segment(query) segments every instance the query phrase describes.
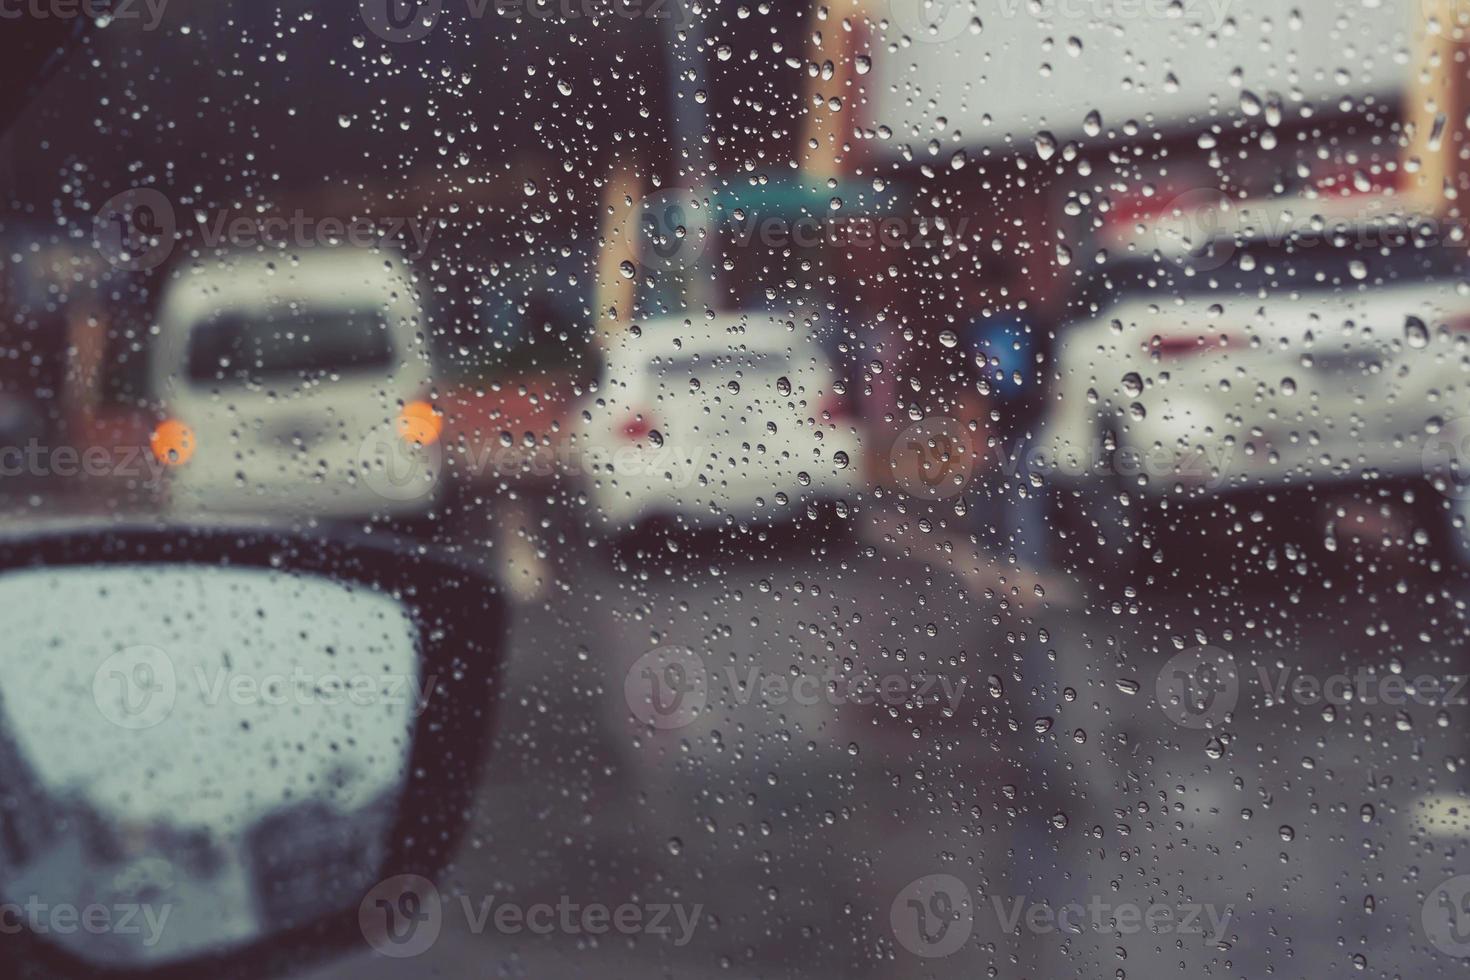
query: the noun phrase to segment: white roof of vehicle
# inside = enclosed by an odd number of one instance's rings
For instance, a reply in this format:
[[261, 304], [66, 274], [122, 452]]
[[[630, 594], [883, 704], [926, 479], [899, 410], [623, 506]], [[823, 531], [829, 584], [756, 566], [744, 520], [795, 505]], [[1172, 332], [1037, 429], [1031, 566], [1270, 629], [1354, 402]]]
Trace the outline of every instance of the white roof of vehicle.
[[391, 251], [350, 247], [322, 247], [282, 251], [239, 251], [198, 260], [175, 269], [165, 290], [160, 322], [189, 324], [222, 309], [252, 310], [290, 302], [325, 306], [366, 308], [377, 305], [401, 311], [400, 315], [417, 314], [418, 304], [410, 274], [400, 257]]
[[875, 0], [867, 5], [874, 36], [865, 49], [874, 62], [865, 86], [867, 103], [854, 107], [864, 127], [888, 126], [894, 136], [871, 144], [876, 153], [897, 156], [905, 144], [917, 149], [933, 137], [942, 142], [941, 161], [959, 148], [1029, 142], [1044, 129], [1062, 140], [1083, 136], [1086, 116], [1097, 111], [1104, 133], [1135, 119], [1144, 132], [1261, 110], [1245, 93], [1261, 101], [1278, 95], [1290, 119], [1300, 103], [1333, 103], [1344, 97], [1392, 94], [1404, 89], [1414, 65], [1402, 55], [1412, 49], [1411, 33], [1426, 7], [1411, 0], [1171, 0], [1011, 0], [983, 4], [960, 0]]

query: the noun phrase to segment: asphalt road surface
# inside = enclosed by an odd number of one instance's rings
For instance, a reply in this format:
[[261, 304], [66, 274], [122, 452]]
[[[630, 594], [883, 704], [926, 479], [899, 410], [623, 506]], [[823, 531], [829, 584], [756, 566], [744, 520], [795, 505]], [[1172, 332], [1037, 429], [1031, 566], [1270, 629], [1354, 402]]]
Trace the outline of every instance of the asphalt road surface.
[[[1361, 542], [1307, 558], [1241, 538], [1189, 555], [1186, 576], [1160, 570], [1153, 585], [1055, 572], [1036, 578], [982, 556], [937, 513], [870, 510], [844, 525], [590, 545], [555, 520], [519, 513], [494, 532], [490, 550], [519, 598], [501, 722], [472, 834], [456, 867], [435, 884], [445, 899], [439, 936], [424, 953], [399, 960], [370, 949], [321, 970], [320, 977], [848, 977], [1193, 977], [1457, 975], [1470, 916], [1450, 869], [1470, 830], [1466, 759], [1465, 575]], [[568, 913], [540, 932], [494, 908], [634, 907], [621, 932]]]

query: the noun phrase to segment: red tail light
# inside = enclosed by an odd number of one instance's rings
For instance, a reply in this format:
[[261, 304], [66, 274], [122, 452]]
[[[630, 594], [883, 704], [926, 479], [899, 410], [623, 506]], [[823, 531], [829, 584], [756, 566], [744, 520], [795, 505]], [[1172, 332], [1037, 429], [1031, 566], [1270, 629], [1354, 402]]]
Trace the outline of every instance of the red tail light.
[[400, 438], [411, 445], [427, 446], [437, 442], [443, 430], [443, 419], [441, 413], [437, 412], [429, 401], [415, 400], [404, 405], [399, 414], [397, 421], [397, 430]]
[[1178, 357], [1213, 352], [1238, 346], [1230, 335], [1211, 336], [1197, 335], [1174, 335], [1172, 336], [1155, 336], [1148, 342], [1147, 349], [1150, 353], [1156, 353], [1162, 357]]
[[845, 394], [833, 392], [828, 394], [821, 403], [821, 414], [823, 421], [833, 421], [850, 419], [853, 415], [850, 401]]
[[636, 442], [647, 437], [654, 428], [654, 420], [648, 415], [641, 413], [634, 413], [622, 426], [621, 433], [626, 440]]

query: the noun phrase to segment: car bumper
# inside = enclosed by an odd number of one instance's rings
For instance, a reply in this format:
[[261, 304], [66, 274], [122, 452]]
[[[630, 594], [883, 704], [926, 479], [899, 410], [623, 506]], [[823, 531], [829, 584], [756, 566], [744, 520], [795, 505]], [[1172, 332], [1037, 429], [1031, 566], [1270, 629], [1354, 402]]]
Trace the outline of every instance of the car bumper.
[[[590, 482], [588, 496], [601, 519], [611, 525], [624, 526], [655, 517], [671, 517], [693, 527], [718, 526], [731, 518], [739, 520], [783, 519], [794, 515], [811, 502], [844, 498], [863, 486], [855, 462], [846, 469], [784, 466], [778, 470], [762, 468], [750, 463], [747, 473], [738, 470], [683, 479], [676, 473], [645, 471], [628, 473], [600, 474]], [[848, 451], [850, 460], [858, 460], [856, 448]]]
[[388, 498], [359, 483], [340, 481], [305, 484], [284, 482], [253, 482], [246, 486], [214, 479], [181, 477], [170, 480], [166, 490], [166, 508], [173, 514], [233, 514], [292, 518], [305, 517], [336, 519], [418, 516], [429, 513], [444, 495], [436, 488], [419, 496], [403, 499]]

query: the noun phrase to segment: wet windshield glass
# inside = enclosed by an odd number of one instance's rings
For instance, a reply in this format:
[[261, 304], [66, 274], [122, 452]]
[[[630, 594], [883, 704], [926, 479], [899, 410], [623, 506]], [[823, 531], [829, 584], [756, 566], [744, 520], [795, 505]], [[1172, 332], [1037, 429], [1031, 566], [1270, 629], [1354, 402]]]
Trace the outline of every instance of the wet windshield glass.
[[[267, 0], [0, 1], [0, 81], [38, 58], [21, 25], [66, 22], [79, 36], [0, 142], [0, 573], [33, 570], [75, 590], [53, 601], [15, 590], [16, 641], [0, 686], [0, 931], [149, 976], [735, 978], [1449, 978], [1470, 963], [1470, 118], [1470, 4], [1433, 0]], [[147, 565], [134, 530], [169, 534], [150, 579], [63, 576], [55, 528], [103, 528], [102, 556]], [[38, 905], [128, 907], [155, 932], [62, 931]], [[208, 591], [179, 553], [223, 539], [207, 561], [265, 584]], [[341, 608], [403, 610], [405, 622], [337, 616]], [[261, 528], [289, 537], [260, 555], [247, 545]]]

